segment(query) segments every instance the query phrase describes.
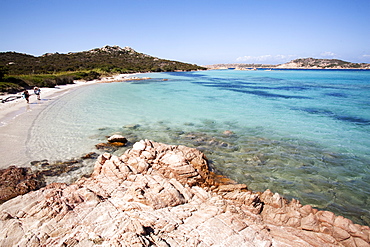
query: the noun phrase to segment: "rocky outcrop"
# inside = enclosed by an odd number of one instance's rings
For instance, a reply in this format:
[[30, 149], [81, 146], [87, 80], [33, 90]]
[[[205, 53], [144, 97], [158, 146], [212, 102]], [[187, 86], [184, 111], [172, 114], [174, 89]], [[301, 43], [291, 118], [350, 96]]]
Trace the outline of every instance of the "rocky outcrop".
[[31, 167], [28, 168], [11, 166], [5, 169], [0, 169], [0, 204], [19, 195], [22, 195], [35, 190], [39, 189], [49, 183], [57, 181], [62, 181], [67, 183], [71, 183], [75, 181], [84, 174], [90, 174], [93, 168], [94, 162], [98, 156], [98, 153], [91, 152], [78, 159], [76, 159], [65, 161], [48, 162], [47, 160], [35, 161], [31, 161]]
[[19, 168], [14, 166], [8, 167], [10, 168], [0, 170], [0, 203], [4, 202], [19, 195], [22, 195], [34, 190], [41, 188], [45, 184], [42, 177], [39, 173], [35, 173], [31, 172], [29, 168]]
[[182, 246], [369, 246], [370, 227], [353, 224], [350, 220], [326, 211], [319, 211], [307, 205], [303, 207], [297, 200], [287, 201], [279, 195], [268, 190], [262, 193], [249, 192], [244, 184], [239, 184], [210, 172], [206, 158], [199, 150], [182, 146], [172, 146], [145, 140], [136, 143], [119, 158], [107, 153], [98, 157], [92, 176], [84, 177], [72, 185], [53, 183], [46, 187], [12, 199], [0, 206], [0, 246]]

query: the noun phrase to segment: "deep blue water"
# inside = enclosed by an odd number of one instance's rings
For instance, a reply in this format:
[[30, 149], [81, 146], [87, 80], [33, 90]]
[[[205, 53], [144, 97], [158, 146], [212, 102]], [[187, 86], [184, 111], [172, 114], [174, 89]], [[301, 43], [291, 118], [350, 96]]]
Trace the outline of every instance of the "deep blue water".
[[[370, 92], [370, 71], [324, 70], [294, 70], [252, 71], [217, 70], [211, 71], [144, 74], [151, 80], [93, 85], [80, 88], [55, 101], [40, 114], [33, 127], [28, 144], [28, 151], [36, 159], [46, 158], [50, 160], [76, 156], [94, 149], [94, 145], [115, 132], [130, 136], [132, 143], [144, 138], [171, 144], [181, 144], [196, 147], [205, 152], [213, 168], [239, 182], [247, 184], [250, 189], [260, 191], [268, 188], [289, 198], [295, 198], [304, 203], [349, 217], [358, 223], [370, 225]], [[226, 129], [232, 131], [232, 135], [223, 134]]]

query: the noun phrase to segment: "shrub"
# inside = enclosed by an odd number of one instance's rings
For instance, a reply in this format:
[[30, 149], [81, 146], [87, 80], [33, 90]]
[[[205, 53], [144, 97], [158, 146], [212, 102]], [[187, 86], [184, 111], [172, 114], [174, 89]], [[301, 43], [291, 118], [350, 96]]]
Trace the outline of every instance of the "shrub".
[[9, 77], [5, 77], [4, 76], [3, 81], [11, 83], [16, 84], [23, 88], [28, 87], [30, 86], [23, 80], [19, 78], [10, 76]]
[[3, 92], [16, 93], [21, 91], [25, 89], [19, 85], [13, 83], [7, 82], [0, 82], [0, 91]]
[[66, 75], [64, 76], [60, 76], [55, 78], [55, 81], [57, 85], [61, 85], [72, 84], [75, 82], [73, 82], [74, 78], [72, 75]]

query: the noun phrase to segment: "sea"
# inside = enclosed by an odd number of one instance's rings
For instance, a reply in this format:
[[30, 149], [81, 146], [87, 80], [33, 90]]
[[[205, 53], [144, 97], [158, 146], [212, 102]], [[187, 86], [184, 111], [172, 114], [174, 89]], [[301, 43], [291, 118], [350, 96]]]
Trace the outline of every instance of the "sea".
[[146, 139], [173, 145], [184, 145], [197, 148], [205, 153], [213, 170], [247, 186], [250, 190], [257, 191], [271, 190], [289, 199], [295, 198], [303, 204], [309, 204], [318, 209], [331, 211], [349, 218], [359, 224], [370, 225], [370, 71], [358, 70], [259, 70], [210, 70], [206, 71], [153, 73], [138, 75], [152, 79], [109, 83], [103, 83], [80, 87], [52, 101], [37, 117], [31, 127], [26, 145], [28, 155], [35, 160], [59, 160], [73, 158], [92, 151], [99, 152], [94, 145], [105, 141], [111, 134], [122, 134], [129, 140], [128, 147], [117, 150], [115, 154], [120, 155], [135, 142]]

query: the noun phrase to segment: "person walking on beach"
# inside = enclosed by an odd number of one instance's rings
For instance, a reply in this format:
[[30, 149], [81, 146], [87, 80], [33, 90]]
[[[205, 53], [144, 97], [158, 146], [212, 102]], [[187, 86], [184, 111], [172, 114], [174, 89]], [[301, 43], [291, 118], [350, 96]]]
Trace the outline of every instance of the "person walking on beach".
[[26, 99], [27, 103], [29, 103], [29, 99], [30, 95], [28, 91], [29, 90], [24, 90], [23, 93], [22, 92], [24, 98]]
[[37, 87], [35, 87], [34, 90], [34, 94], [37, 95], [37, 99], [40, 100], [40, 94], [41, 90]]

